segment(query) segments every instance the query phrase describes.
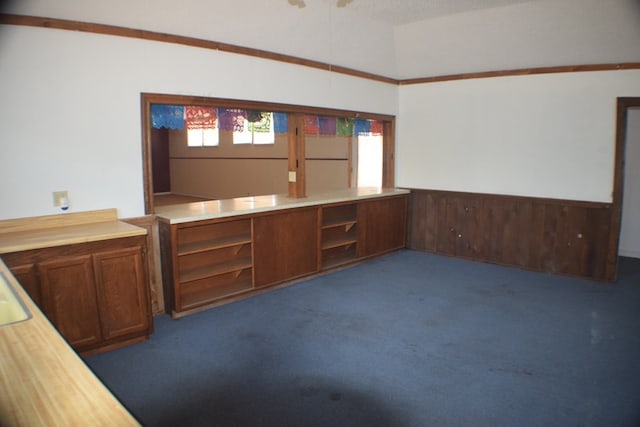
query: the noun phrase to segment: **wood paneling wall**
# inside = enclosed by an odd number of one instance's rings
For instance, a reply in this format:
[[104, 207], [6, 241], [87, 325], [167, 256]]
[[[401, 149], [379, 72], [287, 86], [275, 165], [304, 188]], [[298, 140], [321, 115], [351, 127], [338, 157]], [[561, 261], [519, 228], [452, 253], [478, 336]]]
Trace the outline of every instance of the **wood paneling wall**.
[[604, 281], [615, 281], [615, 264], [611, 268], [610, 239], [612, 208], [610, 204], [510, 196], [425, 190], [411, 190], [407, 246], [412, 249], [540, 271], [551, 273], [584, 277]]

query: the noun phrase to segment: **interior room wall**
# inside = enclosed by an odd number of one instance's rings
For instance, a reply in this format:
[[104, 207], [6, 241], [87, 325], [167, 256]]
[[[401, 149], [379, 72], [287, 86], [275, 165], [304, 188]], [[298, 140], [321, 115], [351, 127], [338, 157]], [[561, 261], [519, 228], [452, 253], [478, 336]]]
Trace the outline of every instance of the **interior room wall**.
[[623, 204], [622, 219], [619, 248], [619, 255], [640, 258], [640, 108], [633, 108], [628, 110], [625, 159], [625, 171]]
[[186, 159], [182, 158], [171, 159], [171, 179], [172, 193], [184, 194], [214, 199], [220, 199], [269, 194], [286, 194], [288, 189], [287, 178], [287, 159], [267, 159], [237, 158], [233, 159], [197, 158]]
[[306, 174], [306, 184], [307, 194], [318, 193], [347, 188], [350, 186], [349, 177], [349, 151], [351, 137], [332, 136], [324, 135], [320, 136], [306, 135], [305, 140]]
[[53, 214], [61, 211], [53, 207], [52, 191], [69, 191], [70, 212], [110, 208], [116, 208], [121, 217], [144, 216], [140, 92], [204, 96], [317, 106], [395, 115], [397, 111], [397, 86], [290, 64], [240, 55], [172, 44], [70, 31], [0, 25], [0, 89], [4, 101], [0, 106], [3, 166], [0, 170], [0, 181], [10, 184], [0, 186], [0, 219]]
[[[272, 1], [258, 0], [227, 1], [193, 0], [155, 0], [151, 2], [142, 1], [114, 0], [107, 2], [80, 0], [68, 0], [53, 2], [49, 0], [22, 0], [0, 2], [4, 8], [3, 12], [108, 24], [172, 34], [178, 34], [290, 55], [372, 72], [392, 77], [396, 73], [395, 62], [388, 59], [394, 56], [394, 38], [392, 25], [373, 21], [357, 14], [351, 13], [351, 8], [337, 8], [335, 0], [308, 0], [304, 8], [293, 7], [285, 0]], [[253, 70], [257, 79], [264, 79], [258, 68]]]
[[526, 196], [604, 202], [612, 201], [616, 108], [616, 96], [640, 96], [640, 70], [547, 74], [464, 80], [416, 85], [400, 86], [397, 155], [397, 185], [403, 187]]
[[[176, 193], [217, 199], [270, 194], [286, 194], [288, 190], [288, 165], [287, 161], [288, 147], [288, 138], [286, 134], [276, 134], [274, 145], [233, 144], [232, 133], [221, 131], [219, 145], [215, 147], [187, 147], [186, 131], [170, 130], [169, 142], [171, 162], [171, 192]], [[307, 135], [306, 140], [307, 194], [347, 188], [349, 184], [348, 156], [349, 138], [334, 136], [315, 136]]]
[[275, 134], [274, 144], [257, 145], [251, 144], [233, 144], [233, 133], [228, 131], [219, 131], [219, 145], [214, 147], [189, 147], [187, 143], [187, 131], [171, 130], [170, 134], [171, 190], [174, 193], [218, 199], [270, 194], [278, 194], [287, 193], [287, 166], [288, 138], [286, 134]]
[[503, 7], [490, 8], [463, 13], [459, 13], [396, 27], [395, 32], [396, 59], [399, 78], [409, 78], [490, 71], [569, 65], [629, 62], [640, 62], [640, 50], [638, 46], [640, 39], [640, 0], [536, 0]]

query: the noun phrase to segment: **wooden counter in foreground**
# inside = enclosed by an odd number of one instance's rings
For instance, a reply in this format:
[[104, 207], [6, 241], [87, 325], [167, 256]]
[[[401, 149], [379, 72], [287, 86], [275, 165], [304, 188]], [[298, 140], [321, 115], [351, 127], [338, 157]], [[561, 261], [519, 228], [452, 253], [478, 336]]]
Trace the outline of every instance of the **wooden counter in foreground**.
[[32, 315], [30, 319], [0, 327], [0, 425], [13, 427], [62, 426], [140, 426], [134, 418], [91, 371], [52, 326], [18, 283], [4, 263], [0, 259], [0, 269]]

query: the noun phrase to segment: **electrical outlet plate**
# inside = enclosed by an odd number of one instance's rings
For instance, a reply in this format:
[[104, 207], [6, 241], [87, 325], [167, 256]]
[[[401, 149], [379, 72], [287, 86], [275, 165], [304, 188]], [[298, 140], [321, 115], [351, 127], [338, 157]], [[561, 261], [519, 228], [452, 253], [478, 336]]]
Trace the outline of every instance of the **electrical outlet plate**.
[[296, 182], [296, 172], [294, 171], [289, 171], [288, 182]]
[[53, 206], [56, 207], [60, 207], [62, 206], [62, 202], [65, 201], [65, 203], [68, 199], [68, 191], [55, 191], [57, 192], [53, 192]]

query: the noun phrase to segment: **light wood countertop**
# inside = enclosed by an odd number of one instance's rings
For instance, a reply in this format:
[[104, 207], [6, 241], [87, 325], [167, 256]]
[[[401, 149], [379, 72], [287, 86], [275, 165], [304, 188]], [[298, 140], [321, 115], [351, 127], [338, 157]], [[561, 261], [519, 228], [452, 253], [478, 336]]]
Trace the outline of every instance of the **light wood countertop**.
[[35, 427], [40, 426], [140, 426], [135, 419], [88, 368], [80, 358], [57, 332], [18, 283], [4, 263], [0, 259], [0, 269], [32, 315], [30, 319], [0, 327], [0, 425], [16, 427], [21, 426]]
[[148, 234], [146, 229], [118, 220], [114, 209], [56, 215], [0, 221], [0, 254], [80, 243], [85, 243], [104, 240]]
[[393, 188], [354, 188], [324, 193], [314, 194], [304, 198], [291, 198], [285, 195], [271, 195], [244, 197], [222, 200], [216, 200], [156, 207], [154, 212], [158, 218], [171, 224], [176, 224], [194, 221], [219, 218], [279, 210], [326, 204], [361, 200], [369, 198], [387, 197], [397, 195], [408, 194], [409, 190]]

